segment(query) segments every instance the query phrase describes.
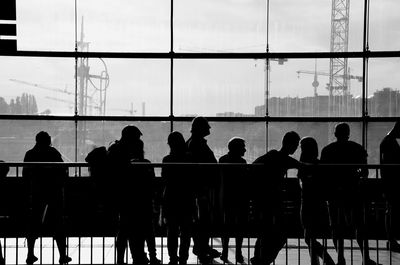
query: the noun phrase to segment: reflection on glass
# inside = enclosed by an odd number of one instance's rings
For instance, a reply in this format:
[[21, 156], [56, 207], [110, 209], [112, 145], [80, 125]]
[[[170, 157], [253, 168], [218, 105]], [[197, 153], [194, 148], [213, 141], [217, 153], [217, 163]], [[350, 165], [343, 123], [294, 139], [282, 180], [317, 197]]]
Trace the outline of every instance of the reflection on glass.
[[134, 1], [118, 1], [112, 2], [105, 0], [98, 0], [94, 2], [90, 1], [78, 1], [78, 42], [85, 46], [84, 48], [93, 52], [101, 51], [124, 52], [165, 52], [170, 50], [170, 1], [158, 0]]
[[174, 4], [174, 50], [177, 52], [233, 52], [261, 52], [265, 51], [266, 45], [266, 10], [265, 5], [266, 1], [226, 1], [200, 0], [175, 0]]
[[[331, 68], [330, 59], [306, 59], [300, 60], [290, 59], [282, 63], [272, 61], [269, 68], [270, 76], [268, 108], [270, 116], [281, 117], [316, 117], [339, 116], [349, 117], [361, 115], [361, 109], [362, 73], [362, 59], [344, 59], [348, 67], [341, 70], [341, 74], [336, 74], [339, 70]], [[265, 106], [259, 106], [256, 110], [257, 117], [264, 112]]]
[[74, 58], [68, 58], [13, 57], [0, 57], [0, 87], [2, 94], [0, 97], [0, 114], [44, 115], [74, 115], [74, 98], [75, 84], [74, 79], [75, 67]]
[[103, 116], [107, 115], [116, 116], [154, 116], [156, 115], [165, 116], [169, 115], [169, 107], [170, 103], [169, 90], [169, 60], [134, 60], [112, 59], [94, 59], [78, 58], [78, 113], [81, 115], [96, 115]]
[[[270, 51], [277, 52], [315, 52], [319, 51], [323, 52], [330, 51], [361, 51], [363, 38], [363, 1], [335, 1], [335, 5], [330, 1], [309, 0], [305, 2], [304, 1], [284, 0], [270, 0], [269, 36], [270, 44]], [[337, 33], [331, 34], [332, 24]], [[330, 47], [332, 41], [335, 47]], [[341, 36], [341, 40], [335, 37], [336, 36]], [[336, 15], [332, 19], [332, 13]], [[333, 6], [337, 9], [332, 10]]]
[[63, 0], [59, 1], [45, 0], [21, 0], [16, 1], [17, 27], [17, 46], [18, 50], [64, 51], [73, 51], [75, 46], [74, 5], [74, 1]]
[[398, 10], [400, 10], [400, 1], [384, 0], [371, 0], [370, 3], [369, 33], [369, 46], [371, 50], [398, 50], [399, 48], [398, 44], [400, 43], [400, 34], [398, 33], [400, 29], [400, 18], [398, 14]]
[[[265, 66], [254, 60], [177, 60], [174, 64], [174, 115], [189, 116], [201, 115], [208, 116], [221, 116], [225, 117], [238, 116], [243, 117], [255, 115], [255, 110], [256, 106], [262, 105], [265, 99], [264, 73]], [[256, 116], [264, 116], [264, 114]]]
[[398, 74], [398, 70], [400, 66], [400, 58], [375, 58], [369, 60], [369, 64], [368, 107], [368, 112], [370, 116], [383, 117], [396, 117], [400, 116], [400, 94], [399, 90], [400, 86], [400, 77]]

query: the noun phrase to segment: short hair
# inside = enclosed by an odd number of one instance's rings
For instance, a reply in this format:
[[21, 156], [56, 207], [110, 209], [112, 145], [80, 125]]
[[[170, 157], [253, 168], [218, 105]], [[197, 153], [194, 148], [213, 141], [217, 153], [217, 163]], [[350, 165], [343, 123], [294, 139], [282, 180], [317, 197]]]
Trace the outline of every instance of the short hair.
[[134, 125], [130, 124], [123, 128], [121, 134], [121, 139], [139, 139], [141, 135], [142, 137], [142, 132]]
[[335, 126], [335, 130], [334, 134], [336, 137], [337, 138], [348, 138], [350, 134], [350, 128], [348, 124], [343, 122], [344, 123], [340, 123]]
[[239, 137], [234, 137], [230, 139], [228, 143], [228, 148], [230, 151], [235, 149], [241, 144], [245, 144], [245, 140], [243, 138]]
[[300, 137], [298, 133], [294, 131], [288, 131], [284, 136], [282, 140], [282, 145], [285, 145], [293, 143], [298, 143], [300, 141]]
[[50, 135], [47, 132], [43, 131], [39, 131], [41, 132], [37, 133], [35, 139], [37, 144], [43, 146], [52, 144], [51, 143], [51, 139]]

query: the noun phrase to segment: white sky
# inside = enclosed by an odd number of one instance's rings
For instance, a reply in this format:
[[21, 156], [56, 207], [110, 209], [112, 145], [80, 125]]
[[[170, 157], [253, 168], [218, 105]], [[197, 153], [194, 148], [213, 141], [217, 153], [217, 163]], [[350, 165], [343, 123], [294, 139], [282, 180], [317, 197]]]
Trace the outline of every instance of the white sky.
[[[220, 51], [241, 52], [261, 52], [265, 50], [266, 38], [266, 0], [174, 0], [174, 49], [178, 52], [216, 52]], [[213, 115], [217, 112], [231, 111], [252, 114], [255, 106], [264, 103], [264, 62], [252, 60], [176, 60], [174, 66], [175, 115], [198, 114]], [[128, 0], [78, 0], [79, 33], [82, 15], [84, 19], [85, 41], [90, 42], [90, 51], [155, 52], [165, 52], [170, 50], [170, 35], [169, 28], [170, 2], [165, 0], [132, 1]], [[142, 114], [142, 102], [146, 102], [146, 115], [169, 115], [169, 60], [139, 60], [105, 59], [110, 74], [110, 86], [107, 93], [107, 107], [109, 115], [127, 115], [132, 102], [136, 114]], [[329, 51], [330, 36], [331, 0], [270, 0], [269, 50], [276, 52]], [[50, 97], [73, 101], [73, 96], [9, 81], [10, 78], [26, 81], [49, 87], [74, 90], [74, 59], [22, 58], [1, 58], [0, 85], [2, 96], [8, 100], [25, 92], [35, 94], [41, 112], [48, 108], [55, 114], [72, 114], [72, 109], [67, 103], [46, 98]], [[17, 0], [17, 37], [19, 50], [51, 50], [72, 51], [74, 47], [74, 0]], [[400, 50], [400, 0], [371, 0], [370, 23], [370, 48], [377, 50]], [[271, 96], [312, 96], [313, 75], [302, 75], [298, 78], [296, 70], [314, 70], [314, 60], [289, 60], [283, 66], [271, 61]], [[370, 59], [370, 93], [385, 86], [400, 89], [400, 59]], [[363, 0], [350, 0], [350, 28], [349, 51], [358, 51], [362, 50]], [[352, 59], [349, 64], [353, 75], [362, 75], [362, 61]], [[99, 74], [103, 69], [100, 60], [90, 59], [91, 74]], [[329, 72], [329, 60], [318, 60], [318, 71]], [[328, 81], [327, 77], [319, 76], [319, 94], [326, 94], [325, 85]], [[351, 89], [354, 95], [360, 95], [361, 84], [353, 80]], [[92, 87], [91, 95], [98, 96]]]

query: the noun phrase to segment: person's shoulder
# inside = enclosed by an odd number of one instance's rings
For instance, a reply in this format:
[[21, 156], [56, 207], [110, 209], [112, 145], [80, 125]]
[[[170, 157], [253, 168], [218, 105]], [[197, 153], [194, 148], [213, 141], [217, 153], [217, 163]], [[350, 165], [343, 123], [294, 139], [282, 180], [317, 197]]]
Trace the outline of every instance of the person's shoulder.
[[228, 154], [224, 154], [226, 155], [221, 156], [218, 161], [220, 163], [224, 163], [229, 161], [230, 159]]
[[171, 154], [167, 154], [169, 155], [164, 156], [162, 160], [162, 163], [167, 163], [172, 161], [173, 160]]
[[275, 149], [268, 151], [267, 153], [257, 158], [253, 163], [266, 163], [269, 159], [279, 153], [278, 152], [276, 149]]

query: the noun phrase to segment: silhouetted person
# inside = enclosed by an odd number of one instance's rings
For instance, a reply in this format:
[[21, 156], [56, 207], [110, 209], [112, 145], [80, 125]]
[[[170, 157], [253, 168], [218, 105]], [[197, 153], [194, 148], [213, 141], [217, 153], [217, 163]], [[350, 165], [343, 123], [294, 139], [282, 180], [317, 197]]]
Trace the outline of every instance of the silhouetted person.
[[[212, 220], [214, 216], [213, 212], [215, 211], [215, 193], [218, 180], [218, 175], [217, 170], [209, 167], [201, 167], [194, 169], [191, 175], [196, 185], [196, 191], [195, 189], [197, 208], [197, 219], [194, 226], [193, 237], [194, 244], [193, 248], [193, 252], [199, 259], [200, 263], [205, 264], [209, 264], [213, 258], [219, 257], [220, 253], [214, 249], [213, 250], [209, 244], [210, 238], [210, 231]], [[210, 127], [206, 118], [200, 116], [193, 118], [191, 129], [191, 136], [187, 141], [188, 152], [191, 156], [192, 162], [199, 163], [217, 163], [217, 161], [212, 150], [208, 146], [205, 137], [210, 134]]]
[[[71, 258], [66, 255], [66, 238], [64, 232], [64, 218], [63, 214], [64, 194], [63, 188], [65, 180], [68, 176], [66, 168], [60, 167], [49, 167], [25, 166], [22, 173], [30, 188], [30, 208], [29, 215], [30, 227], [27, 239], [28, 252], [26, 262], [28, 264], [32, 264], [38, 260], [34, 253], [34, 246], [42, 225], [49, 220], [50, 225], [54, 228], [54, 235], [58, 248], [60, 256], [59, 263], [64, 264], [70, 262]], [[36, 136], [36, 144], [31, 150], [27, 151], [24, 158], [24, 162], [63, 162], [61, 155], [55, 148], [51, 146], [51, 137], [47, 132], [41, 131]]]
[[[392, 224], [399, 224], [400, 204], [400, 194], [399, 189], [400, 185], [399, 168], [381, 168], [381, 175], [383, 182], [384, 193], [387, 204], [386, 205], [386, 215], [385, 221], [388, 244], [391, 251], [400, 252], [400, 244], [396, 241], [394, 229]], [[400, 146], [397, 140], [400, 139], [400, 121], [397, 121], [392, 130], [385, 136], [380, 145], [380, 164], [400, 164]]]
[[[168, 252], [170, 260], [169, 264], [186, 264], [189, 256], [189, 251], [191, 235], [191, 231], [193, 220], [193, 215], [195, 211], [195, 204], [193, 180], [190, 175], [190, 170], [184, 166], [174, 167], [167, 166], [162, 168], [161, 174], [165, 181], [165, 188], [163, 198], [163, 214], [166, 220], [167, 230], [167, 240]], [[162, 163], [186, 163], [191, 161], [187, 151], [185, 140], [180, 132], [174, 131], [168, 137], [168, 144], [170, 148], [170, 153], [163, 158]], [[180, 235], [179, 258], [177, 254], [179, 231]]]
[[299, 168], [303, 165], [298, 161], [290, 156], [295, 152], [298, 147], [300, 139], [299, 135], [295, 131], [290, 131], [284, 135], [282, 142], [282, 146], [280, 150], [272, 150], [257, 159], [252, 163], [264, 165], [262, 168], [257, 168], [254, 173], [254, 187], [252, 191], [254, 204], [259, 214], [259, 220], [261, 225], [258, 238], [256, 242], [254, 256], [251, 260], [251, 264], [270, 264], [275, 260], [279, 252], [286, 242], [286, 237], [283, 226], [283, 206], [282, 187], [283, 181], [288, 169], [295, 168]]
[[[128, 241], [134, 263], [143, 264], [147, 264], [148, 260], [144, 250], [144, 243], [149, 233], [150, 226], [152, 230], [152, 209], [153, 205], [152, 198], [152, 179], [154, 175], [154, 170], [148, 170], [147, 167], [134, 167], [131, 162], [140, 161], [149, 161], [144, 159], [143, 142], [139, 139], [142, 134], [136, 126], [132, 125], [128, 125], [122, 130], [121, 139], [114, 142], [108, 149], [108, 160], [110, 172], [114, 177], [114, 190], [115, 202], [119, 217], [119, 229], [116, 240], [117, 256], [117, 264], [124, 264], [125, 252], [126, 246]], [[150, 257], [152, 262], [155, 263], [155, 242]]]
[[[222, 209], [223, 213], [224, 235], [222, 238], [222, 244], [223, 250], [220, 259], [228, 264], [228, 258], [229, 234], [236, 234], [236, 248], [235, 257], [237, 263], [243, 263], [244, 259], [242, 254], [243, 232], [243, 227], [246, 223], [249, 212], [249, 206], [248, 191], [246, 183], [248, 181], [246, 169], [237, 167], [224, 167], [220, 170], [222, 174], [221, 185]], [[234, 137], [228, 142], [228, 153], [223, 156], [219, 159], [219, 163], [231, 163], [246, 164], [247, 162], [243, 157], [246, 151], [244, 138]]]
[[[331, 257], [323, 246], [316, 240], [316, 236], [329, 230], [329, 219], [327, 202], [325, 196], [325, 184], [323, 172], [322, 172], [316, 168], [306, 167], [298, 170], [298, 178], [300, 179], [301, 187], [301, 220], [304, 230], [304, 238], [308, 246], [311, 260], [311, 265], [319, 265], [319, 258], [323, 259], [326, 265], [333, 265], [335, 264]], [[301, 153], [300, 158], [301, 162], [315, 165], [319, 163], [318, 156], [318, 146], [316, 140], [311, 137], [303, 137], [300, 142]]]
[[[1, 164], [2, 163], [5, 161], [1, 160], [0, 161], [0, 183], [1, 189], [3, 185], [3, 181], [6, 177], [9, 171], [9, 167]], [[5, 260], [2, 253], [2, 249], [1, 242], [0, 243], [0, 265], [5, 265]], [[6, 198], [1, 198], [2, 200]]]
[[[368, 241], [366, 237], [365, 224], [363, 218], [364, 211], [362, 197], [360, 190], [360, 180], [368, 176], [368, 168], [344, 168], [336, 167], [327, 169], [326, 175], [330, 181], [329, 185], [331, 189], [330, 198], [328, 202], [329, 212], [333, 235], [333, 240], [338, 256], [338, 265], [345, 264], [344, 251], [344, 230], [346, 222], [356, 228], [356, 235], [357, 241], [363, 255], [364, 265], [376, 264], [369, 256], [369, 252]], [[367, 151], [359, 144], [349, 140], [350, 130], [348, 123], [340, 123], [335, 126], [335, 136], [337, 140], [323, 148], [321, 155], [321, 163], [326, 164], [367, 164]]]

